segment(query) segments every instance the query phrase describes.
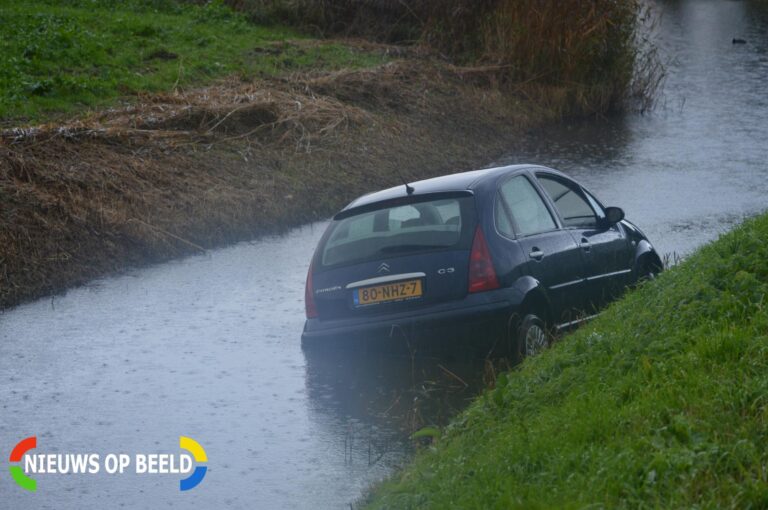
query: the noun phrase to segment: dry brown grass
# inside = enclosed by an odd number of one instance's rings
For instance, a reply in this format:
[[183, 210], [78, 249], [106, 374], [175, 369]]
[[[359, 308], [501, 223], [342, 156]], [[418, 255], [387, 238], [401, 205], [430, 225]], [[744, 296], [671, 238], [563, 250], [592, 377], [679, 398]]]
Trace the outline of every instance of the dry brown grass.
[[504, 90], [538, 100], [544, 109], [554, 107], [562, 115], [600, 114], [617, 110], [649, 107], [663, 76], [663, 69], [644, 36], [652, 17], [647, 3], [636, 0], [416, 0], [406, 2], [398, 0], [229, 0], [229, 5], [262, 18], [269, 13], [325, 35], [334, 34], [360, 35], [381, 41], [417, 42], [437, 52], [456, 65], [485, 69], [485, 77]]
[[468, 9], [465, 2], [455, 2], [468, 12], [463, 13], [464, 20], [458, 33], [450, 18], [438, 14], [426, 32], [432, 43], [455, 54], [478, 58], [483, 61], [506, 66], [499, 78], [535, 97], [547, 107], [556, 107], [564, 115], [602, 113], [625, 109], [633, 98], [652, 98], [656, 91], [652, 84], [660, 78], [661, 70], [640, 40], [639, 34], [649, 15], [637, 0], [496, 0], [486, 2], [482, 8]]
[[245, 83], [232, 79], [210, 87], [177, 94], [147, 96], [131, 107], [101, 112], [66, 124], [2, 131], [0, 144], [0, 308], [128, 267], [168, 259], [271, 232], [327, 216], [359, 193], [399, 183], [397, 172], [411, 179], [477, 166], [501, 153], [515, 132], [509, 127], [531, 123], [525, 111], [495, 91], [470, 85], [460, 73], [427, 61], [391, 63], [374, 70], [314, 75]]

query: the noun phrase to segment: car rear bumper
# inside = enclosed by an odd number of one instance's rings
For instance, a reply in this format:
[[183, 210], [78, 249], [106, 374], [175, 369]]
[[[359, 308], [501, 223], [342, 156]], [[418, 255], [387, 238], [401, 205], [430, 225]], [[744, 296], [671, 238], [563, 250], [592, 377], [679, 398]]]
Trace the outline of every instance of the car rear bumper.
[[378, 338], [406, 338], [443, 335], [454, 337], [475, 334], [490, 329], [498, 331], [506, 331], [507, 322], [519, 299], [508, 289], [467, 295], [465, 299], [421, 309], [384, 316], [328, 320], [310, 319], [306, 321], [301, 343], [306, 346], [327, 341], [350, 339], [361, 341]]

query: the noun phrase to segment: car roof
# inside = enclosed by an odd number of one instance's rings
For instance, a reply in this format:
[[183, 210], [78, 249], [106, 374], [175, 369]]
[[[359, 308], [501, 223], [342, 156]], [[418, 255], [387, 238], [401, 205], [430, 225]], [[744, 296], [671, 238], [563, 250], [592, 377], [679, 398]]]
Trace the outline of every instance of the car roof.
[[[561, 175], [562, 173], [542, 166], [526, 164], [513, 165], [456, 173], [409, 183], [414, 190], [410, 196], [415, 196], [446, 192], [471, 190], [486, 181], [507, 174], [520, 173], [528, 169], [532, 169], [550, 172]], [[409, 197], [404, 184], [364, 195], [354, 200], [342, 210], [345, 211], [387, 200]]]

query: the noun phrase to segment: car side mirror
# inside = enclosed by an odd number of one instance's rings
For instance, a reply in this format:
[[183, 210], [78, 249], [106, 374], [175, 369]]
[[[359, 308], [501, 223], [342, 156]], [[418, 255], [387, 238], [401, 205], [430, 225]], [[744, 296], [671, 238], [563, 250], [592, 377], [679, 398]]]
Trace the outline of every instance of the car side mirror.
[[617, 207], [606, 207], [604, 211], [605, 213], [605, 217], [603, 221], [604, 225], [608, 226], [612, 226], [620, 222], [625, 218], [625, 213], [621, 208]]

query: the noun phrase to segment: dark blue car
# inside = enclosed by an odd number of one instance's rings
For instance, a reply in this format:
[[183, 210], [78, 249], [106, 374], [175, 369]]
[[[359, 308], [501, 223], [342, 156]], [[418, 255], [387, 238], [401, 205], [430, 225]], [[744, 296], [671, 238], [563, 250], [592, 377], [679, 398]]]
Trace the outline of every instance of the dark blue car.
[[443, 176], [368, 194], [352, 202], [334, 217], [319, 243], [310, 265], [305, 294], [307, 319], [301, 341], [305, 346], [340, 337], [369, 338], [398, 334], [445, 333], [470, 335], [489, 330], [499, 333], [520, 356], [533, 355], [548, 344], [548, 331], [576, 322], [592, 314], [641, 278], [654, 276], [662, 267], [660, 258], [642, 231], [625, 219], [622, 209], [603, 206], [591, 193], [559, 171], [539, 166], [518, 165]]

